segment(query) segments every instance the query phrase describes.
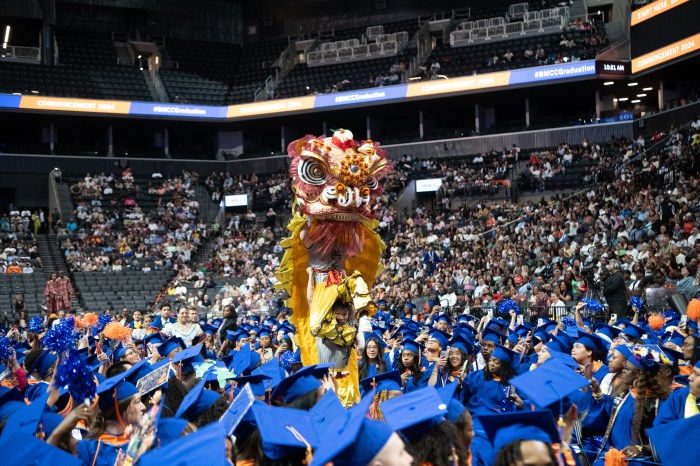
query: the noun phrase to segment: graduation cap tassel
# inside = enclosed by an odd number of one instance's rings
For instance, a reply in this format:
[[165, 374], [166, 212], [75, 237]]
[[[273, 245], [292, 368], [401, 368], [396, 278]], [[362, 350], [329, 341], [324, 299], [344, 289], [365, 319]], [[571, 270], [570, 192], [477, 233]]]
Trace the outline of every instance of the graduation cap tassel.
[[271, 396], [272, 390], [270, 382], [268, 381], [266, 392], [267, 396], [267, 400], [268, 406], [271, 406]]
[[286, 429], [290, 431], [290, 432], [295, 438], [306, 446], [306, 455], [303, 464], [308, 466], [311, 462], [313, 458], [312, 447], [308, 442], [294, 427], [290, 426], [285, 426]]
[[122, 430], [126, 430], [126, 426], [122, 419], [121, 414], [119, 410], [117, 391], [117, 390], [115, 386], [113, 396], [114, 405], [116, 416]]

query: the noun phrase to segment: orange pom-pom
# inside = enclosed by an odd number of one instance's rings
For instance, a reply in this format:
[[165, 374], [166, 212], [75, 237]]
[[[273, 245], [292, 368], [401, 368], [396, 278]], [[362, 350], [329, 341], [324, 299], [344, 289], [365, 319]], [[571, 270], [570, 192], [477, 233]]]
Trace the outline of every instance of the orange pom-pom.
[[652, 314], [648, 319], [648, 323], [650, 327], [654, 330], [657, 330], [664, 326], [664, 317], [658, 314]]
[[604, 461], [605, 466], [627, 466], [628, 462], [627, 458], [622, 451], [618, 450], [614, 448], [610, 448], [610, 450], [605, 454]]
[[105, 326], [104, 331], [104, 335], [108, 338], [113, 340], [122, 341], [129, 339], [131, 337], [132, 329], [127, 328], [118, 322], [110, 322]]
[[92, 313], [86, 313], [81, 321], [86, 327], [93, 327], [97, 324], [98, 320], [98, 316], [96, 314]]
[[74, 327], [76, 328], [81, 327], [85, 327], [84, 322], [78, 317], [74, 317]]
[[692, 299], [689, 303], [687, 307], [687, 315], [690, 320], [697, 322], [700, 318], [700, 299]]

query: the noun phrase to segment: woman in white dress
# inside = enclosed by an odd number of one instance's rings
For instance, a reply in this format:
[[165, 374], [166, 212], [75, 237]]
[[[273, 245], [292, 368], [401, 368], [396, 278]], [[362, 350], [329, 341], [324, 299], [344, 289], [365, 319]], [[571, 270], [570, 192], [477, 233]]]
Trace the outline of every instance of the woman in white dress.
[[167, 323], [163, 328], [162, 333], [169, 337], [174, 336], [180, 337], [184, 342], [188, 348], [192, 346], [194, 341], [204, 332], [198, 324], [189, 322], [188, 317], [188, 310], [186, 306], [182, 306], [178, 311], [177, 321], [174, 323]]

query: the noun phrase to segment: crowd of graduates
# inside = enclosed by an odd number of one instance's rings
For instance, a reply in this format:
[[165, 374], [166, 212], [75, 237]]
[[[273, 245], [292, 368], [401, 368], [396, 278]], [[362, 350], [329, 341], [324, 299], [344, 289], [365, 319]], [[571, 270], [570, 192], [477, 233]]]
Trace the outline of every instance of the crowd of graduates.
[[495, 310], [480, 315], [447, 313], [437, 305], [427, 313], [407, 304], [401, 311], [389, 312], [385, 299], [376, 300], [350, 319], [357, 318], [360, 389], [355, 406], [343, 408], [334, 392], [335, 379], [348, 376], [328, 364], [303, 366], [294, 336], [293, 311], [281, 306], [275, 317], [239, 316], [232, 305], [225, 306], [223, 318], [198, 320], [198, 309], [163, 304], [154, 315], [135, 314], [132, 321], [114, 319], [108, 314], [65, 313], [63, 319], [34, 317], [25, 328], [10, 328], [0, 340], [2, 383], [0, 389], [0, 443], [13, 464], [123, 465], [128, 464], [308, 464], [446, 465], [681, 464], [679, 455], [700, 455], [697, 443], [684, 442], [700, 424], [700, 338], [697, 332], [700, 301], [692, 300], [685, 309], [652, 312], [640, 297], [629, 301], [629, 318], [608, 319], [604, 306], [589, 297], [579, 302], [571, 316], [556, 320], [524, 314], [515, 301], [503, 299]]

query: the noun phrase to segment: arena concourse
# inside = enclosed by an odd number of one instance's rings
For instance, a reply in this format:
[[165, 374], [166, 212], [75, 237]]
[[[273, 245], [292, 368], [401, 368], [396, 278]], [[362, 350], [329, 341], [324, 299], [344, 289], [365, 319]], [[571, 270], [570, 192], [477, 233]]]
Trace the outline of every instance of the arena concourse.
[[59, 0], [0, 3], [0, 447], [4, 464], [100, 466], [160, 465], [359, 466], [639, 466], [695, 464], [700, 458], [700, 331], [700, 83], [697, 79], [700, 1], [465, 1], [371, 0], [343, 6], [326, 1], [206, 0], [195, 5], [184, 2]]

